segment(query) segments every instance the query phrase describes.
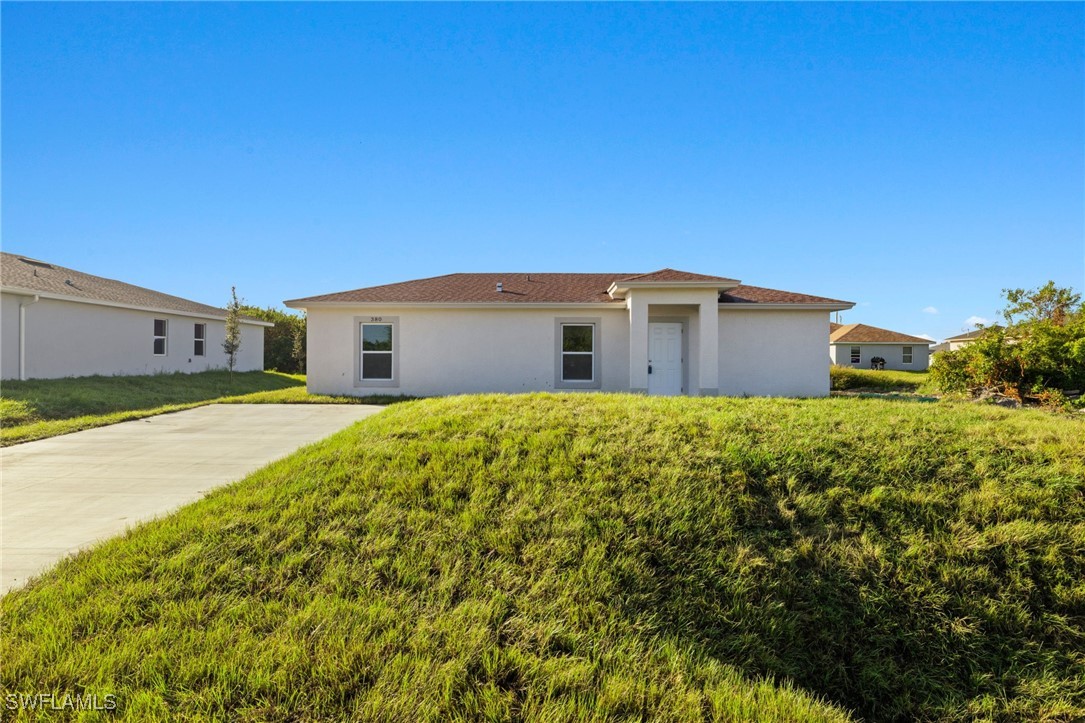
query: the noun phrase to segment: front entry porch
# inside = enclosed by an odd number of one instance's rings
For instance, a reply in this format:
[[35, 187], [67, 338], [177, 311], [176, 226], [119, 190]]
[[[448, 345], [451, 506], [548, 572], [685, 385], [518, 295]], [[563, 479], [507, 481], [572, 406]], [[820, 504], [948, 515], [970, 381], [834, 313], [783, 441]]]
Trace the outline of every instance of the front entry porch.
[[716, 396], [719, 389], [719, 315], [718, 289], [670, 289], [646, 288], [629, 290], [626, 296], [630, 322], [630, 392], [656, 395]]

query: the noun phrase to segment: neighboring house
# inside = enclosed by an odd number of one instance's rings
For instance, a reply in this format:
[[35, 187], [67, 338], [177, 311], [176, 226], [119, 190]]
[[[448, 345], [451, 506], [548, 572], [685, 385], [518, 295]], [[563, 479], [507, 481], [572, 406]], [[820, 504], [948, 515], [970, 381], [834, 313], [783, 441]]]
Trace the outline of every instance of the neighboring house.
[[951, 337], [947, 338], [944, 343], [947, 343], [949, 351], [955, 351], [964, 347], [975, 341], [984, 333], [987, 328], [997, 328], [997, 326], [992, 327], [986, 327], [977, 329]]
[[851, 324], [843, 325], [831, 323], [829, 339], [830, 359], [833, 364], [863, 368], [870, 368], [872, 359], [876, 357], [886, 360], [883, 368], [897, 370], [925, 370], [929, 367], [930, 340], [862, 324]]
[[[223, 348], [226, 310], [17, 255], [1, 253], [0, 266], [0, 379], [55, 378], [94, 375], [134, 375], [164, 372], [194, 372], [226, 367], [227, 361]], [[242, 371], [263, 369], [263, 333], [270, 323], [244, 318], [241, 325], [242, 340], [235, 369]]]
[[823, 342], [830, 312], [852, 308], [851, 302], [742, 285], [733, 279], [665, 269], [648, 274], [598, 273], [461, 273], [292, 300], [285, 305], [307, 311], [308, 385], [310, 392], [355, 395], [379, 393], [414, 395], [555, 390], [604, 390], [666, 395], [739, 395], [826, 396], [830, 388]]

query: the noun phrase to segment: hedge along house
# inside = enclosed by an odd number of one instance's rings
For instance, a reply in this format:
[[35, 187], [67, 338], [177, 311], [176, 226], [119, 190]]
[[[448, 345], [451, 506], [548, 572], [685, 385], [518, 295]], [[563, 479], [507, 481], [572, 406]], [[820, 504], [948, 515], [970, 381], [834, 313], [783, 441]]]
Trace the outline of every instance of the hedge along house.
[[[225, 310], [133, 285], [88, 274], [41, 261], [3, 252], [0, 256], [0, 376], [4, 379], [56, 378], [95, 375], [136, 375], [169, 372], [195, 372], [226, 367], [227, 361], [222, 345], [225, 338]], [[273, 324], [253, 319], [241, 319], [241, 345], [235, 367], [239, 371], [263, 370], [263, 330]]]
[[923, 371], [929, 367], [931, 340], [862, 324], [841, 325], [833, 323], [830, 327], [829, 345], [831, 362], [838, 365], [862, 368], [871, 368], [873, 358], [885, 359], [884, 369]]
[[562, 390], [624, 391], [663, 395], [718, 395], [826, 396], [830, 390], [824, 343], [830, 312], [852, 308], [851, 302], [743, 285], [733, 279], [665, 269], [648, 274], [596, 273], [471, 273], [455, 274], [285, 301], [287, 307], [307, 310], [308, 388], [313, 393], [360, 395], [379, 393], [427, 396], [463, 393]]

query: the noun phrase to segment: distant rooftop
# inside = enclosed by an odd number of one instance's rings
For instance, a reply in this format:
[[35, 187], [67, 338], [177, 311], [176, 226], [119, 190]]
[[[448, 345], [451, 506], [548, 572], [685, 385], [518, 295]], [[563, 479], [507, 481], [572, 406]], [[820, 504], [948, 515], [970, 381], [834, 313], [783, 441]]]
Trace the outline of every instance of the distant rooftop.
[[[5, 252], [0, 252], [0, 288], [9, 292], [19, 291], [36, 293], [90, 303], [101, 303], [180, 313], [224, 320], [227, 313], [225, 309], [208, 305], [115, 280], [89, 274], [48, 262]], [[247, 320], [263, 324], [258, 320]]]
[[935, 342], [927, 339], [867, 325], [857, 323], [844, 325], [830, 323], [830, 343], [900, 343], [920, 345], [929, 345]]

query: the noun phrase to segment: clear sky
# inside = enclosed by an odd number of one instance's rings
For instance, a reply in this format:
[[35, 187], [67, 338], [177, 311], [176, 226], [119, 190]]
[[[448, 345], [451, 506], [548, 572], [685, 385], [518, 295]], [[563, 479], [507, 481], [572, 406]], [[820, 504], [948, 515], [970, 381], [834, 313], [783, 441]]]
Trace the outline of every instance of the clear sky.
[[279, 305], [284, 299], [460, 271], [650, 271], [664, 266], [737, 278], [747, 283], [856, 301], [843, 319], [941, 339], [963, 330], [969, 317], [995, 318], [1003, 287], [1037, 287], [1049, 279], [1085, 291], [1085, 4], [945, 4], [19, 4], [4, 2], [2, 16], [2, 248], [216, 305], [225, 304], [232, 284], [251, 304]]

